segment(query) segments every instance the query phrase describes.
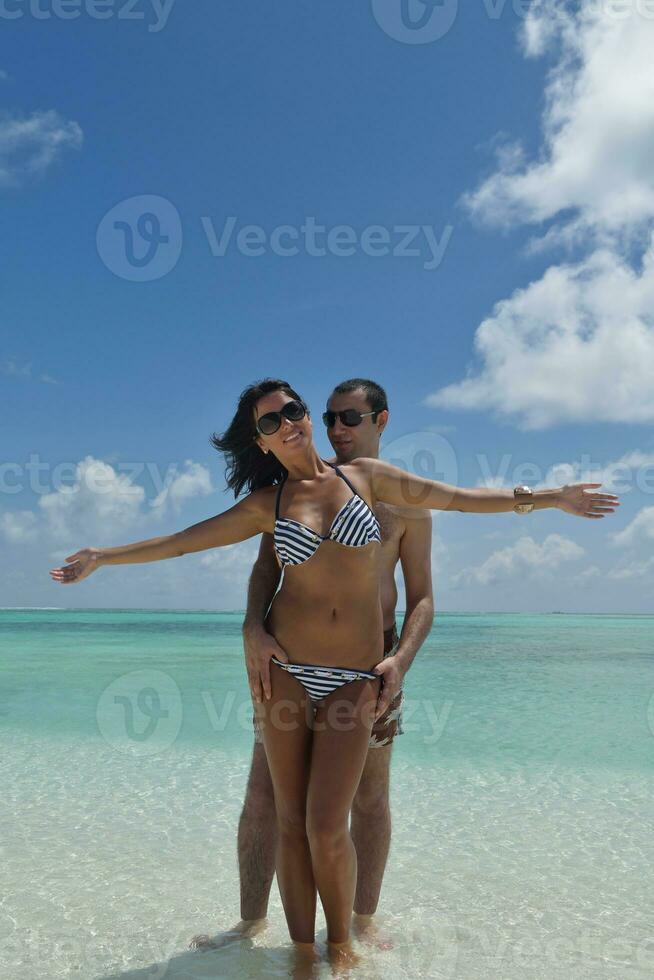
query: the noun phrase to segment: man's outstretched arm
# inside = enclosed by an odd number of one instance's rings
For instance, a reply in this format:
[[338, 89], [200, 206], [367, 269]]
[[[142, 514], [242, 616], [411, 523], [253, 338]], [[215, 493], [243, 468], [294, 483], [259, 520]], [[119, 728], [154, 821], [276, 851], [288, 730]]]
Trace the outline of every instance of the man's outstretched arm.
[[253, 567], [248, 586], [248, 596], [246, 613], [242, 629], [248, 678], [253, 698], [258, 702], [262, 702], [262, 694], [267, 699], [271, 697], [270, 676], [270, 659], [273, 655], [284, 662], [288, 661], [286, 654], [264, 626], [265, 617], [278, 587], [281, 575], [281, 571], [275, 556], [272, 535], [264, 532], [261, 539], [258, 557]]
[[406, 600], [406, 610], [396, 656], [386, 658], [378, 668], [378, 672], [383, 673], [383, 684], [377, 704], [376, 718], [385, 712], [402, 685], [403, 679], [419, 649], [430, 632], [434, 615], [431, 569], [431, 550], [432, 528], [431, 511], [413, 511], [405, 517], [406, 528], [400, 542], [400, 559], [405, 586]]

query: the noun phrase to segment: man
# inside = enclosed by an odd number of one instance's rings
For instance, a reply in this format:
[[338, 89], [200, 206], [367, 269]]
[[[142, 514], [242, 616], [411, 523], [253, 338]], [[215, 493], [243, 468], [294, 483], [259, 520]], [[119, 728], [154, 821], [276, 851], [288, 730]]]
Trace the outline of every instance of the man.
[[[359, 936], [373, 933], [372, 918], [377, 908], [390, 843], [389, 772], [393, 738], [401, 732], [402, 680], [431, 628], [433, 617], [431, 570], [431, 511], [412, 508], [403, 509], [380, 503], [374, 509], [381, 526], [380, 573], [384, 636], [384, 659], [376, 666], [383, 679], [367, 758], [352, 808], [351, 833], [356, 850], [358, 870], [353, 925]], [[275, 869], [276, 825], [273, 789], [264, 748], [255, 721], [255, 743], [243, 810], [239, 821], [238, 844], [242, 921], [221, 940], [253, 935], [265, 927], [269, 895]], [[337, 385], [327, 403], [328, 434], [338, 465], [362, 457], [378, 457], [380, 438], [389, 418], [386, 392], [372, 380], [356, 378]], [[254, 700], [270, 697], [270, 659], [273, 655], [287, 663], [288, 657], [265, 628], [264, 620], [280, 581], [280, 570], [273, 551], [272, 535], [264, 534], [251, 576], [243, 632], [248, 678]], [[406, 590], [406, 613], [399, 640], [395, 625], [397, 594], [394, 575], [398, 559], [401, 564]], [[204, 937], [196, 937], [195, 945], [216, 945]]]

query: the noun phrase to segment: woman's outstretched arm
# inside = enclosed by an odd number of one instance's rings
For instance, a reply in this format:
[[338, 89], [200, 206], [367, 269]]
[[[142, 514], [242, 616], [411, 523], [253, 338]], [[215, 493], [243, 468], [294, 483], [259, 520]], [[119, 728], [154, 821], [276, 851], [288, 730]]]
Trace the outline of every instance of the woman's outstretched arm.
[[236, 543], [247, 539], [268, 529], [269, 518], [266, 491], [256, 491], [223, 513], [169, 535], [145, 540], [111, 548], [85, 548], [69, 556], [64, 560], [69, 564], [50, 570], [50, 576], [56, 581], [65, 584], [80, 581], [103, 565], [131, 564], [157, 561]]
[[[367, 468], [374, 497], [378, 500], [392, 505], [475, 513], [490, 513], [513, 512], [515, 501], [513, 490], [506, 490], [490, 488], [464, 488], [423, 478], [407, 472], [382, 460], [372, 459], [360, 459], [350, 464], [354, 467], [360, 465]], [[585, 491], [600, 487], [601, 483], [579, 483], [557, 488], [534, 491], [530, 500], [534, 505], [534, 510], [555, 507], [573, 515], [600, 519], [620, 505], [617, 496], [613, 494]]]

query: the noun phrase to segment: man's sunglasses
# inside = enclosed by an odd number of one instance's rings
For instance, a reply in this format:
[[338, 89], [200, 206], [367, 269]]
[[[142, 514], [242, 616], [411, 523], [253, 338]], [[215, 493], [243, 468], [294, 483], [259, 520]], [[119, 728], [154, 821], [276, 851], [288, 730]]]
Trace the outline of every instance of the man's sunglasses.
[[323, 413], [322, 420], [327, 428], [333, 427], [338, 417], [342, 424], [348, 427], [355, 427], [361, 424], [363, 418], [369, 416], [375, 416], [380, 413], [374, 411], [366, 413], [361, 413], [353, 409], [348, 409], [338, 412], [328, 410]]
[[257, 431], [262, 435], [271, 435], [278, 431], [282, 423], [282, 417], [290, 421], [298, 421], [304, 418], [306, 414], [306, 408], [304, 404], [297, 400], [292, 400], [285, 404], [280, 411], [269, 412], [261, 416], [255, 423]]

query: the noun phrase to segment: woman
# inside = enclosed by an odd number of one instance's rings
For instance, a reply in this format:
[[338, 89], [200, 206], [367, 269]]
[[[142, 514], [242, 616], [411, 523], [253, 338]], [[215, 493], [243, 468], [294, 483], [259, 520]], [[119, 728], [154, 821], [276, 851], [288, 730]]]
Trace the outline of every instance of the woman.
[[[374, 510], [376, 501], [402, 506], [489, 513], [514, 510], [513, 491], [460, 488], [411, 475], [380, 460], [359, 459], [340, 468], [321, 459], [312, 442], [312, 425], [304, 402], [286, 381], [266, 380], [245, 389], [227, 433], [211, 441], [228, 459], [228, 484], [238, 497], [245, 488], [249, 493], [230, 510], [171, 535], [114, 548], [85, 549], [66, 558], [67, 565], [50, 571], [54, 580], [64, 584], [80, 581], [101, 566], [155, 561], [236, 543], [266, 531], [272, 533], [284, 580], [268, 612], [268, 627], [288, 656], [288, 665], [274, 659], [271, 670], [272, 698], [256, 705], [272, 778], [279, 827], [276, 871], [290, 934], [299, 949], [313, 950], [317, 889], [327, 919], [327, 940], [332, 952], [347, 951], [356, 880], [356, 856], [348, 828], [350, 807], [362, 772], [380, 683], [371, 668], [382, 659], [383, 635], [376, 560], [381, 536]], [[598, 518], [612, 512], [618, 501], [615, 495], [583, 492], [601, 484], [583, 484], [534, 493], [535, 508], [557, 507], [580, 516]]]

